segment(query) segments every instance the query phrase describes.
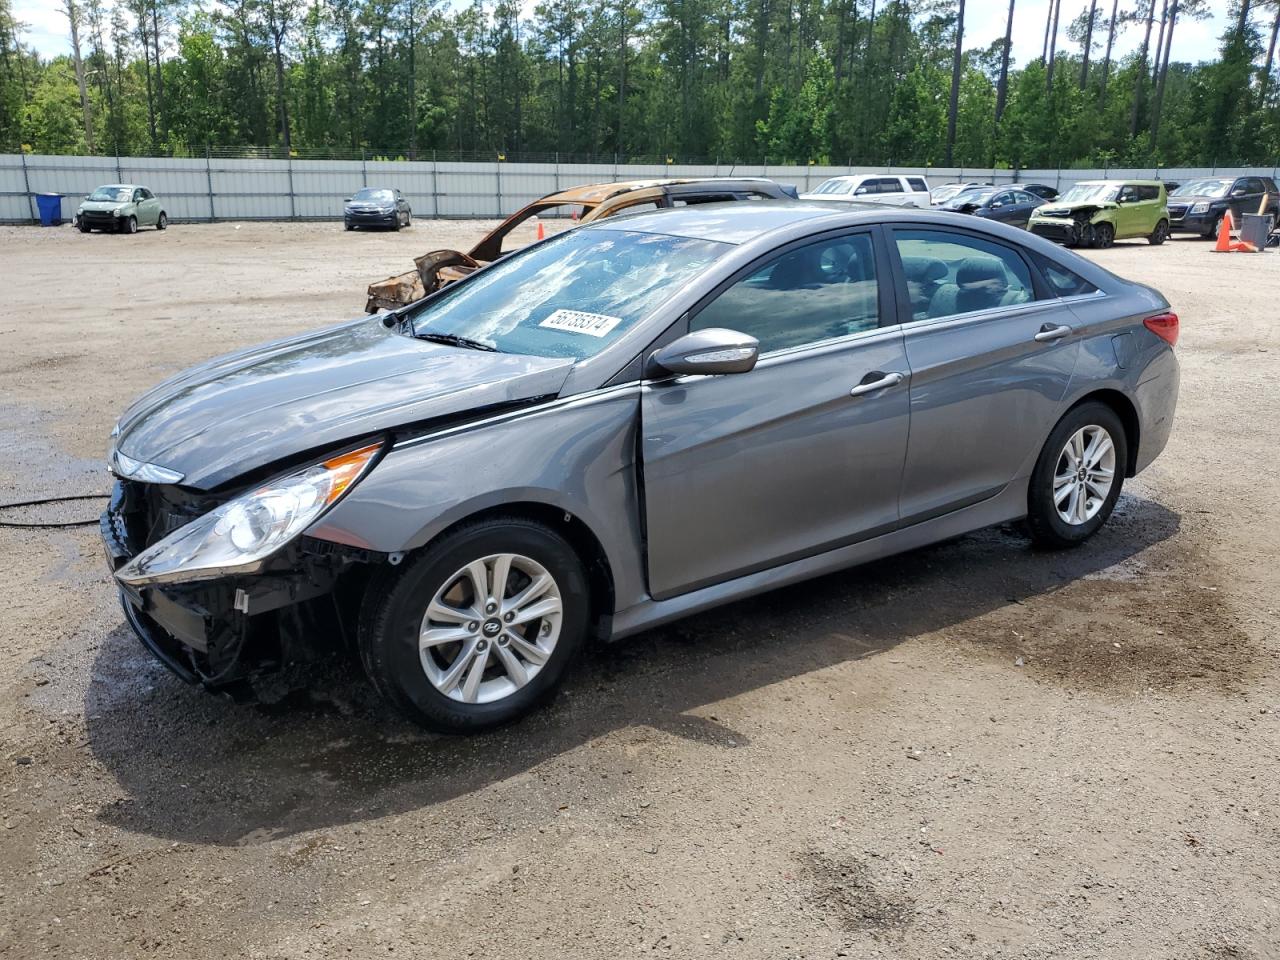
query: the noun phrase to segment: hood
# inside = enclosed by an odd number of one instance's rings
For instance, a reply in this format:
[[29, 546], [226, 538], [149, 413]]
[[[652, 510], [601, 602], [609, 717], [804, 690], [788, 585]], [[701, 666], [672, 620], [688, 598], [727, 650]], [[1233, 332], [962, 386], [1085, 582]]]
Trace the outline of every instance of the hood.
[[82, 200], [77, 209], [87, 211], [108, 212], [126, 207], [132, 205], [132, 201], [96, 201]]
[[1166, 201], [1170, 204], [1192, 204], [1198, 202], [1207, 202], [1211, 203], [1220, 202], [1224, 203], [1228, 201], [1228, 197], [1224, 196], [1219, 196], [1215, 197], [1204, 194], [1193, 194], [1177, 195], [1169, 194]]
[[190, 369], [162, 383], [135, 402], [121, 418], [117, 447], [126, 456], [183, 473], [183, 486], [209, 490], [247, 472], [311, 451], [321, 453], [348, 440], [414, 423], [462, 414], [474, 409], [558, 393], [572, 367], [573, 360], [484, 352], [421, 341], [382, 326], [381, 318], [373, 317], [234, 353]]
[[1064, 203], [1056, 201], [1047, 201], [1035, 211], [1037, 215], [1052, 216], [1065, 216], [1075, 212], [1097, 211], [1118, 208], [1118, 204], [1113, 201], [1082, 201], [1074, 203]]

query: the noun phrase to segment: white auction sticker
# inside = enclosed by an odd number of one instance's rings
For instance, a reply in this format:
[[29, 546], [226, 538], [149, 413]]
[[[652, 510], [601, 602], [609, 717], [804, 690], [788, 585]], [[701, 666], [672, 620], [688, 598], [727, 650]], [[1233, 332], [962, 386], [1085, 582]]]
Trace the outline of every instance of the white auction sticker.
[[538, 324], [541, 327], [589, 335], [595, 337], [604, 337], [614, 329], [621, 321], [621, 317], [564, 309], [557, 309]]

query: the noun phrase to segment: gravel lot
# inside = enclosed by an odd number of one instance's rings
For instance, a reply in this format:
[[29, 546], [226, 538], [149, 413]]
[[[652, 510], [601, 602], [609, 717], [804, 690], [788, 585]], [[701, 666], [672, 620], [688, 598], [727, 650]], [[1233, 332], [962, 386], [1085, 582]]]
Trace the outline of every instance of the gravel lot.
[[[1158, 248], [1131, 242], [1091, 254], [1120, 274], [1160, 287], [1182, 316], [1183, 394], [1174, 436], [1162, 459], [1128, 487], [1113, 522], [1086, 547], [1063, 555], [1033, 552], [1015, 530], [993, 530], [748, 601], [589, 654], [552, 707], [505, 731], [466, 740], [429, 737], [386, 713], [354, 668], [337, 664], [272, 704], [234, 705], [188, 688], [153, 664], [127, 632], [109, 586], [95, 528], [0, 533], [0, 957], [308, 957], [685, 958], [884, 957], [1259, 958], [1280, 956], [1280, 700], [1277, 446], [1280, 442], [1280, 256], [1214, 255], [1204, 241], [1179, 240]], [[0, 501], [106, 490], [102, 450], [117, 412], [154, 381], [215, 353], [360, 313], [368, 281], [409, 268], [412, 255], [478, 237], [488, 223], [420, 221], [403, 234], [344, 233], [340, 225], [226, 224], [87, 238], [69, 229], [0, 228]], [[56, 514], [92, 517], [94, 501]]]

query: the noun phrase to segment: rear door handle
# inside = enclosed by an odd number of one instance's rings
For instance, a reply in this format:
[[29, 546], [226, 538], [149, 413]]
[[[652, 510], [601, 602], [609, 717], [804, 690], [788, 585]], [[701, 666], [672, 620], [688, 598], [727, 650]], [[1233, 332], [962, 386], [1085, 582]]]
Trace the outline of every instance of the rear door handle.
[[878, 379], [863, 382], [853, 387], [850, 392], [850, 396], [856, 397], [868, 394], [894, 386], [902, 382], [905, 378], [904, 374], [897, 372], [882, 374], [878, 372], [868, 374], [868, 377], [878, 377]]
[[1034, 336], [1035, 341], [1040, 342], [1052, 342], [1067, 337], [1072, 332], [1071, 327], [1066, 325], [1053, 326], [1046, 324]]

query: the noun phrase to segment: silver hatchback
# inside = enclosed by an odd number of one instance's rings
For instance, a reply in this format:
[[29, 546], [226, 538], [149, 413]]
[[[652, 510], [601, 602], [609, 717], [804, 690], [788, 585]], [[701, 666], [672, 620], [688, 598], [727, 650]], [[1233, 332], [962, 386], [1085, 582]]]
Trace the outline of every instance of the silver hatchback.
[[1081, 544], [1108, 519], [1126, 478], [1145, 468], [1166, 446], [1178, 393], [1177, 318], [1161, 295], [1024, 231], [953, 214], [783, 202], [698, 206], [605, 220], [534, 244], [409, 307], [218, 358], [155, 387], [122, 415], [110, 461], [118, 480], [101, 528], [128, 620], [144, 644], [182, 678], [216, 688], [250, 683], [263, 672], [336, 646], [355, 649], [375, 686], [412, 717], [436, 730], [476, 730], [517, 717], [551, 692], [588, 638], [617, 639], [714, 605], [1005, 521], [1025, 518], [1031, 537], [1052, 548]]

